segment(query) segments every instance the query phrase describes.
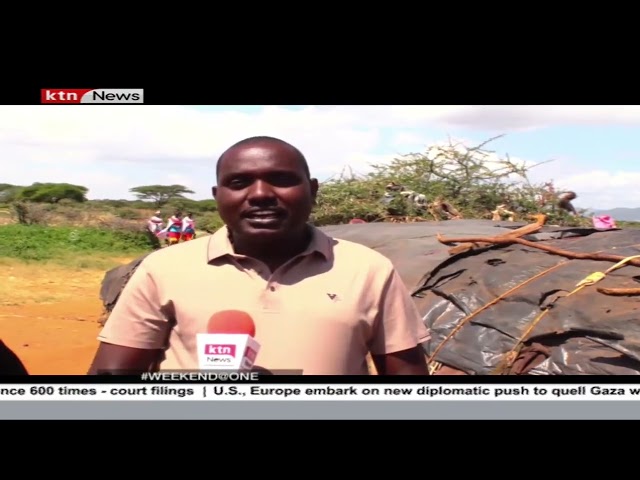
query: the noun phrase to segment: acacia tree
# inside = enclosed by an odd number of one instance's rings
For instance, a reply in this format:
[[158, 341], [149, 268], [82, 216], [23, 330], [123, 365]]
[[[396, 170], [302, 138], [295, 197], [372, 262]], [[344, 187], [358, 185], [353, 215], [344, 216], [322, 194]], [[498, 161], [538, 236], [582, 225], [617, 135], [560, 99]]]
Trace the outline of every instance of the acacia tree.
[[57, 203], [63, 200], [70, 200], [76, 202], [83, 202], [87, 201], [86, 195], [89, 191], [87, 187], [65, 183], [42, 183], [36, 182], [29, 186], [20, 188], [15, 195], [16, 200], [40, 203]]
[[152, 201], [157, 207], [161, 207], [168, 203], [170, 200], [181, 199], [186, 199], [185, 194], [194, 194], [195, 192], [182, 185], [148, 185], [144, 186], [139, 186], [130, 189], [130, 192], [134, 193], [139, 200], [148, 201]]

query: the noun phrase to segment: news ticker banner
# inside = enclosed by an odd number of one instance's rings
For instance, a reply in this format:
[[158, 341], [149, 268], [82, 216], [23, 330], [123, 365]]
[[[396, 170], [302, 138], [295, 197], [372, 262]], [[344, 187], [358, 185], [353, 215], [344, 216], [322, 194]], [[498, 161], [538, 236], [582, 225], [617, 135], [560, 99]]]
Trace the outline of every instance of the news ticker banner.
[[640, 387], [632, 385], [612, 384], [518, 385], [514, 384], [494, 385], [463, 385], [361, 384], [357, 385], [335, 384], [288, 384], [274, 385], [238, 383], [224, 384], [181, 384], [177, 385], [157, 384], [122, 384], [48, 385], [8, 384], [0, 385], [0, 401], [195, 401], [214, 402], [219, 401], [258, 402], [281, 401], [357, 402], [367, 401], [380, 402], [415, 402], [448, 401], [456, 402], [501, 401], [509, 402], [580, 401], [635, 401], [640, 402]]
[[144, 104], [144, 89], [71, 89], [67, 88], [57, 89], [48, 88], [40, 90], [41, 104], [117, 104], [121, 105], [125, 104]]

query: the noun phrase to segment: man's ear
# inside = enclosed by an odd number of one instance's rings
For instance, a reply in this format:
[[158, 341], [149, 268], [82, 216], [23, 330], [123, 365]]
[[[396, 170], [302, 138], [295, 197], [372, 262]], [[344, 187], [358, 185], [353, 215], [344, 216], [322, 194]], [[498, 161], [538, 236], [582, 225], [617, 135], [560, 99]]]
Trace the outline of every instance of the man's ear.
[[311, 190], [312, 198], [314, 202], [315, 203], [317, 196], [319, 185], [317, 179], [313, 178], [311, 179], [310, 180], [310, 186]]
[[217, 187], [215, 186], [213, 186], [211, 190], [213, 198], [216, 199], [217, 193]]

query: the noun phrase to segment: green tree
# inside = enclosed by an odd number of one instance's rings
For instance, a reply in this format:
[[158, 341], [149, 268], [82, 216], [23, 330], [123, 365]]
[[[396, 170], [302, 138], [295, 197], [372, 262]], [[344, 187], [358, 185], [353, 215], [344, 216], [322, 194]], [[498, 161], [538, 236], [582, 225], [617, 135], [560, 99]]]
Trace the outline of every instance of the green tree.
[[168, 203], [170, 200], [179, 199], [186, 199], [185, 194], [194, 194], [195, 192], [182, 185], [148, 185], [144, 186], [139, 186], [130, 189], [130, 192], [134, 193], [138, 199], [145, 201], [153, 201], [157, 207], [161, 207]]
[[29, 186], [20, 189], [16, 196], [16, 200], [27, 201], [39, 203], [49, 203], [54, 204], [64, 199], [79, 202], [84, 202], [87, 200], [86, 195], [89, 189], [83, 186], [64, 183], [42, 183], [36, 182]]
[[18, 194], [23, 187], [15, 185], [4, 183], [0, 183], [0, 202], [5, 203], [9, 203], [16, 199]]

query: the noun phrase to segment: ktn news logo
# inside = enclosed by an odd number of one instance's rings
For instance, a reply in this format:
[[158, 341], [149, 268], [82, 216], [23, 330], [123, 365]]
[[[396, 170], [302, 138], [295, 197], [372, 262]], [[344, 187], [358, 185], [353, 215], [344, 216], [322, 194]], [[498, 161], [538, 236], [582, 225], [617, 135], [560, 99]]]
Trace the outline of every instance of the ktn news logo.
[[144, 89], [41, 89], [41, 104], [144, 104]]

